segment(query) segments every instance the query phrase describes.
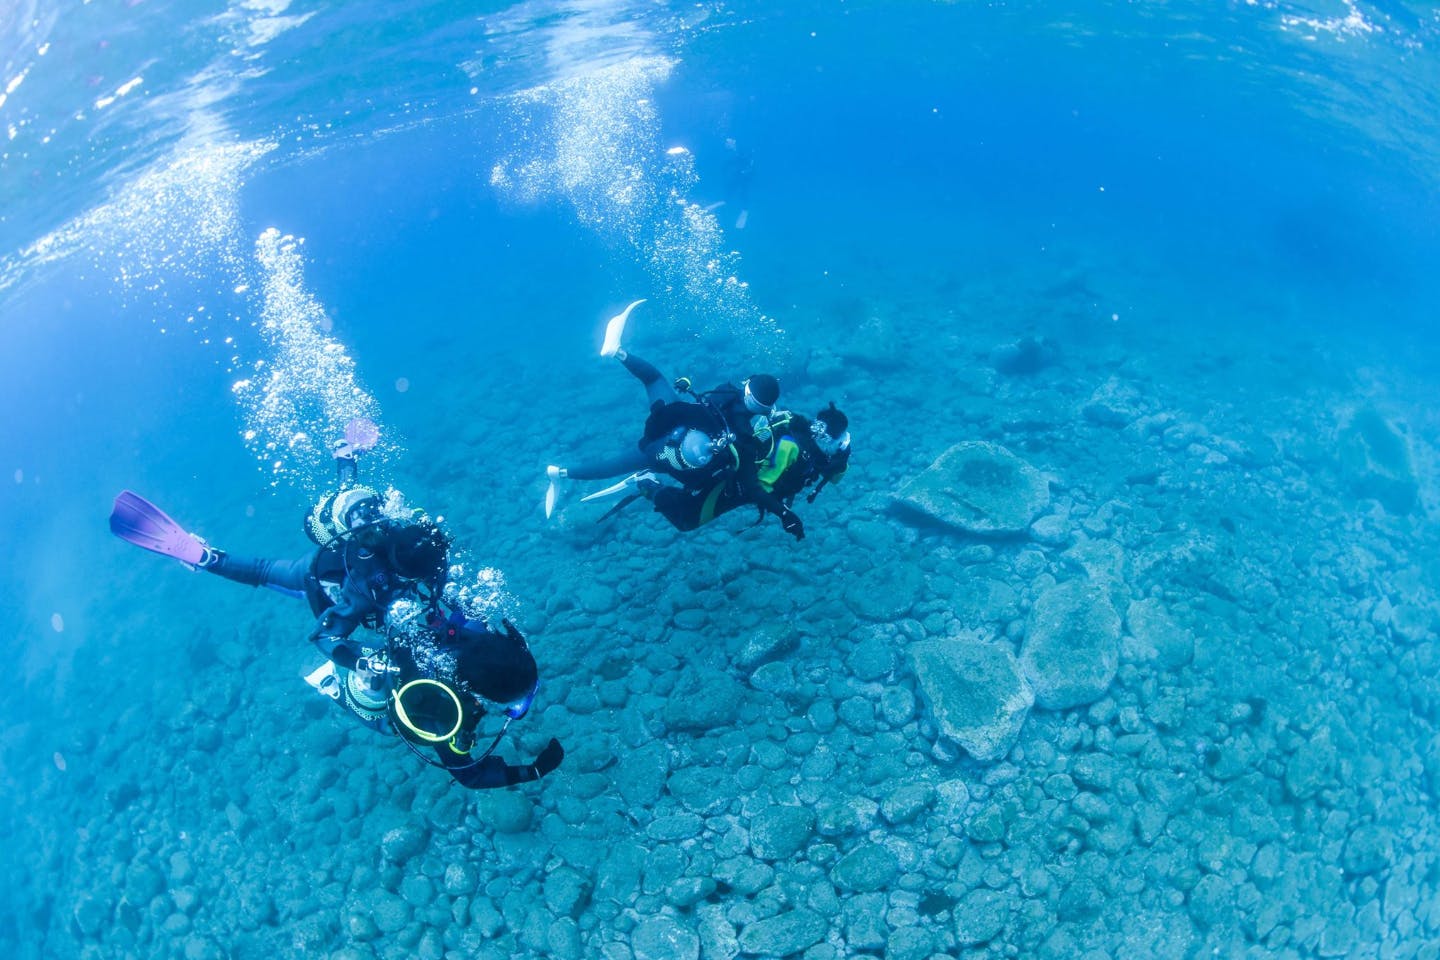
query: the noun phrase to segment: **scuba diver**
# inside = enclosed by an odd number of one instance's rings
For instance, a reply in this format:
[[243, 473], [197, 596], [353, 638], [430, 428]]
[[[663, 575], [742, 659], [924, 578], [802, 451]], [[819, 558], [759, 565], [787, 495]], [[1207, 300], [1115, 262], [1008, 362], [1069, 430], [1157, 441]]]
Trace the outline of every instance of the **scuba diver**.
[[448, 536], [429, 518], [406, 516], [411, 512], [398, 506], [398, 495], [388, 504], [371, 488], [354, 485], [322, 498], [305, 518], [305, 532], [316, 546], [301, 557], [289, 560], [241, 557], [216, 549], [182, 528], [159, 508], [130, 491], [123, 491], [116, 499], [110, 521], [112, 531], [123, 540], [223, 578], [253, 586], [264, 586], [307, 601], [317, 619], [308, 639], [336, 665], [352, 670], [366, 649], [350, 638], [360, 626], [378, 628], [392, 604], [401, 599], [421, 598], [429, 607], [437, 603], [448, 574]]
[[[396, 735], [423, 761], [446, 770], [460, 785], [476, 790], [536, 781], [558, 767], [565, 756], [562, 745], [554, 737], [531, 764], [511, 765], [494, 754], [513, 722], [527, 715], [539, 686], [538, 668], [525, 640], [509, 621], [502, 620], [503, 631], [465, 616], [459, 608], [427, 611], [413, 604], [386, 621], [384, 648], [361, 658], [352, 670], [327, 661], [305, 677], [308, 684], [334, 701], [370, 729]], [[426, 747], [435, 751], [435, 760], [425, 754]]]
[[806, 497], [806, 503], [813, 503], [825, 486], [839, 481], [848, 469], [851, 440], [846, 416], [832, 400], [826, 408], [818, 412], [813, 420], [784, 411], [784, 419], [772, 418], [772, 428], [778, 432], [774, 451], [760, 471], [762, 483], [767, 483], [772, 491], [788, 505], [807, 487], [815, 487]]
[[325, 656], [345, 668], [352, 669], [365, 648], [349, 639], [359, 626], [378, 627], [392, 603], [404, 598], [421, 597], [433, 607], [447, 580], [449, 539], [435, 522], [404, 507], [396, 491], [386, 500], [370, 487], [355, 485], [358, 455], [374, 447], [379, 430], [371, 420], [358, 417], [345, 426], [345, 437], [333, 447], [340, 489], [320, 499], [304, 520], [305, 533], [316, 547], [301, 557], [287, 561], [236, 556], [212, 547], [177, 524], [157, 506], [128, 490], [116, 497], [109, 525], [116, 536], [140, 547], [178, 560], [190, 567], [253, 586], [264, 586], [307, 601], [318, 621], [308, 637]]
[[[776, 411], [768, 421], [768, 430], [757, 430], [754, 434], [768, 445], [768, 453], [758, 466], [757, 477], [762, 487], [788, 507], [805, 488], [815, 486], [806, 499], [811, 504], [825, 486], [839, 480], [848, 468], [850, 445], [847, 417], [832, 403], [812, 420], [788, 411]], [[639, 485], [640, 494], [652, 500], [655, 509], [680, 531], [691, 531], [751, 501], [736, 486], [720, 482], [708, 488], [680, 487], [652, 482]], [[766, 510], [762, 507], [758, 521], [763, 519]]]
[[[396, 732], [413, 746], [414, 738], [443, 747], [441, 762], [466, 787], [502, 786], [534, 779], [556, 768], [564, 752], [554, 740], [532, 765], [511, 768], [491, 756], [499, 738], [472, 764], [468, 755], [477, 721], [486, 714], [473, 695], [511, 704], [503, 712], [513, 720], [523, 716], [534, 696], [536, 667], [526, 644], [509, 623], [502, 634], [444, 607], [450, 540], [434, 521], [403, 506], [394, 490], [386, 500], [370, 487], [348, 485], [355, 476], [354, 454], [367, 448], [337, 445], [336, 458], [343, 484], [339, 490], [320, 499], [305, 518], [305, 532], [316, 547], [292, 561], [239, 557], [214, 548], [179, 525], [155, 505], [127, 490], [117, 496], [110, 520], [111, 532], [129, 543], [236, 582], [267, 587], [307, 601], [317, 619], [309, 638], [327, 661], [306, 680], [344, 704], [374, 728]], [[408, 714], [432, 718], [442, 668], [448, 665], [453, 702], [465, 705], [450, 736], [432, 742], [415, 730], [433, 730], [436, 720], [406, 723], [401, 691], [410, 690], [424, 707], [413, 707]], [[448, 639], [448, 657], [434, 654], [421, 658], [397, 650], [391, 639], [400, 612], [407, 624], [419, 623]], [[386, 644], [366, 643], [353, 636], [361, 626], [384, 632]], [[396, 723], [377, 721], [391, 709], [399, 710]], [[368, 705], [369, 714], [355, 707], [358, 702]], [[443, 646], [434, 640], [425, 649]]]
[[600, 356], [615, 358], [644, 385], [651, 409], [636, 449], [600, 462], [568, 466], [548, 465], [545, 516], [551, 517], [558, 495], [558, 479], [595, 480], [630, 474], [618, 484], [585, 497], [589, 500], [635, 489], [653, 493], [656, 472], [670, 478], [687, 490], [712, 490], [718, 485], [731, 485], [737, 496], [780, 518], [783, 528], [798, 540], [804, 537], [803, 523], [796, 513], [760, 483], [757, 464], [767, 455], [757, 431], [765, 431], [780, 394], [779, 380], [768, 374], [753, 374], [738, 386], [728, 383], [703, 393], [694, 393], [687, 378], [669, 382], [654, 365], [622, 349], [621, 340], [630, 314], [644, 299], [633, 302], [608, 322]]

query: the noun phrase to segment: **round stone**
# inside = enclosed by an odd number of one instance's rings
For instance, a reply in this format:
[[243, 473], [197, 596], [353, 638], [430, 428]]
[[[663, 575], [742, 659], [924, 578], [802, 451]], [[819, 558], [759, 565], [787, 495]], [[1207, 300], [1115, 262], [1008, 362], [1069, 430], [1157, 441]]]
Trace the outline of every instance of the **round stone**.
[[753, 818], [750, 827], [751, 850], [757, 858], [774, 861], [787, 860], [795, 855], [808, 842], [815, 824], [815, 817], [807, 807], [775, 805], [764, 809]]
[[533, 816], [533, 803], [527, 796], [517, 791], [487, 791], [491, 795], [484, 798], [484, 805], [480, 810], [481, 816], [491, 824], [496, 832], [504, 834], [518, 834], [529, 830]]
[[658, 817], [648, 825], [646, 832], [651, 839], [663, 842], [671, 842], [689, 839], [698, 835], [704, 827], [704, 822], [701, 817], [691, 813], [679, 813], [666, 816]]
[[110, 905], [90, 893], [82, 893], [75, 902], [72, 914], [79, 929], [87, 937], [96, 936], [102, 928], [109, 923], [113, 912]]
[[371, 915], [376, 927], [384, 934], [393, 934], [403, 929], [410, 920], [411, 912], [410, 905], [401, 897], [383, 891], [373, 895]]
[[130, 903], [139, 906], [144, 906], [165, 888], [165, 879], [158, 869], [147, 863], [134, 863], [126, 870], [124, 885], [124, 897]]
[[443, 889], [448, 896], [461, 896], [473, 893], [478, 883], [478, 873], [474, 867], [467, 863], [455, 863], [447, 866], [443, 878]]
[[863, 843], [840, 859], [831, 872], [831, 878], [836, 885], [844, 889], [862, 893], [876, 891], [887, 887], [899, 873], [899, 863], [894, 854], [886, 847], [876, 843]]
[[697, 960], [700, 952], [700, 942], [698, 936], [669, 917], [659, 916], [641, 920], [630, 934], [630, 945], [636, 960]]
[[1355, 829], [1347, 839], [1342, 852], [1342, 862], [1346, 873], [1361, 875], [1377, 873], [1389, 865], [1393, 855], [1393, 839], [1385, 829], [1374, 824], [1363, 824]]
[[979, 887], [964, 895], [953, 908], [957, 940], [961, 945], [971, 946], [988, 942], [998, 936], [1008, 922], [1010, 913], [1009, 899], [1004, 893]]
[[829, 924], [822, 916], [810, 910], [800, 909], [774, 917], [748, 923], [740, 933], [739, 942], [742, 953], [776, 957], [785, 957], [799, 952], [819, 942], [828, 930]]
[[896, 825], [910, 822], [923, 813], [933, 800], [934, 792], [930, 785], [921, 783], [902, 785], [893, 790], [881, 802], [881, 814], [888, 823]]
[[381, 851], [386, 860], [396, 863], [403, 864], [423, 850], [428, 842], [428, 832], [421, 827], [411, 824], [392, 829], [384, 834], [381, 840]]

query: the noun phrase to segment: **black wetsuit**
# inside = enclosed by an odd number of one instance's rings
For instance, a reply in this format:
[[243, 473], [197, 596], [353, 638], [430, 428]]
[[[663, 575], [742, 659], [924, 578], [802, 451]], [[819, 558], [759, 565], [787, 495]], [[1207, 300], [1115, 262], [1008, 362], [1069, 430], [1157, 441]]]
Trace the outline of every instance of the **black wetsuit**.
[[718, 412], [734, 435], [738, 464], [731, 481], [733, 489], [729, 495], [744, 503], [753, 503], [765, 512], [773, 514], [785, 521], [793, 515], [784, 502], [765, 487], [758, 478], [759, 463], [769, 455], [770, 449], [757, 438], [751, 424], [754, 415], [745, 404], [743, 388], [726, 383], [704, 394], [700, 399]]
[[[476, 623], [463, 630], [441, 617], [437, 598], [442, 584], [405, 579], [396, 574], [385, 557], [347, 533], [295, 560], [248, 558], [220, 552], [203, 569], [227, 579], [254, 586], [264, 586], [308, 601], [317, 620], [309, 638], [338, 669], [354, 672], [359, 658], [384, 645], [397, 672], [380, 681], [382, 698], [388, 700], [388, 692], [422, 676], [437, 680], [435, 650], [442, 650], [452, 663], [470, 644], [487, 647], [488, 657], [471, 658], [482, 674], [506, 676], [510, 688], [532, 689], [538, 677], [533, 657], [513, 627], [503, 634]], [[451, 684], [462, 704], [461, 731], [448, 743], [432, 744], [441, 765], [463, 786], [474, 789], [501, 787], [534, 780], [554, 769], [563, 757], [563, 750], [554, 739], [532, 765], [509, 765], [493, 754], [474, 760], [467, 750], [485, 710], [482, 700], [460, 684]], [[429, 628], [420, 635], [430, 638], [430, 656], [417, 658], [415, 651], [401, 642], [361, 645], [349, 638], [359, 627], [381, 628], [392, 604], [401, 599], [414, 599], [428, 608]], [[371, 729], [400, 735], [387, 708], [376, 712], [369, 708], [346, 710]], [[484, 677], [473, 677], [467, 682], [486, 690]], [[344, 703], [347, 693], [330, 693]], [[341, 688], [350, 674], [340, 673]]]
[[[478, 725], [486, 712], [485, 702], [458, 683], [450, 686], [456, 693], [463, 708], [459, 733], [448, 742], [437, 744], [420, 744], [408, 740], [418, 750], [432, 746], [441, 766], [445, 768], [458, 783], [470, 789], [485, 789], [509, 786], [536, 780], [553, 768], [554, 764], [547, 765], [543, 771], [536, 766], [544, 764], [545, 753], [536, 764], [511, 765], [493, 753], [478, 760], [472, 758], [469, 749], [474, 744]], [[391, 662], [400, 669], [393, 682], [397, 689], [414, 679], [430, 676], [430, 672], [419, 667], [412, 649], [397, 642], [390, 647]], [[533, 659], [526, 650], [523, 655], [528, 661], [526, 669], [534, 671]], [[547, 753], [553, 750], [563, 755], [557, 741], [552, 741], [553, 747], [547, 747]], [[486, 628], [484, 636], [497, 637], [503, 636]], [[481, 743], [480, 748], [488, 747], [490, 743]]]
[[[318, 619], [309, 639], [338, 667], [351, 672], [366, 650], [348, 638], [359, 626], [378, 627], [391, 603], [407, 596], [417, 596], [415, 583], [397, 578], [379, 557], [346, 538], [291, 561], [236, 557], [223, 553], [205, 569], [227, 579], [255, 586], [264, 586], [307, 599]], [[440, 765], [461, 785], [474, 789], [495, 788], [533, 781], [557, 765], [563, 752], [556, 741], [534, 764], [512, 765], [493, 754], [476, 761], [459, 744], [468, 746], [485, 711], [483, 701], [462, 689], [457, 691], [464, 709], [460, 732], [454, 740], [433, 746]], [[416, 661], [415, 653], [401, 643], [389, 647], [390, 658], [400, 672], [390, 680], [395, 688], [427, 674]], [[398, 734], [392, 719], [382, 715], [359, 719], [373, 730]], [[533, 659], [529, 660], [528, 669], [534, 671]]]
[[[753, 453], [750, 460], [756, 473], [755, 488], [761, 490], [767, 502], [763, 502], [742, 488], [739, 483], [724, 483], [708, 488], [661, 488], [654, 493], [654, 507], [679, 530], [691, 531], [740, 506], [754, 504], [769, 512], [777, 512], [768, 502], [779, 502], [783, 511], [805, 487], [820, 482], [831, 482], [843, 474], [848, 464], [848, 449], [828, 459], [814, 442], [809, 421], [797, 415], [791, 415], [788, 423], [776, 426], [775, 445], [787, 439], [795, 443], [798, 453], [795, 459], [773, 482], [768, 492], [758, 478], [758, 463]], [[758, 440], [751, 450], [758, 453]]]
[[[755, 437], [750, 423], [753, 415], [745, 405], [743, 388], [728, 383], [702, 394], [680, 393], [652, 363], [628, 353], [621, 362], [642, 383], [650, 403], [650, 413], [636, 450], [607, 459], [568, 467], [565, 475], [574, 480], [602, 480], [648, 470], [668, 475], [681, 483], [683, 490], [664, 488], [656, 493], [656, 508], [681, 530], [690, 530], [741, 503], [752, 503], [780, 518], [786, 529], [800, 539], [804, 529], [797, 515], [758, 480], [758, 462], [768, 454]], [[713, 438], [728, 436], [730, 443], [702, 467], [688, 468], [680, 460], [676, 447], [688, 430], [698, 430]], [[683, 519], [693, 515], [693, 523]]]
[[298, 558], [289, 561], [239, 557], [225, 552], [203, 569], [230, 580], [255, 586], [266, 586], [307, 600], [318, 620], [308, 639], [337, 666], [352, 670], [365, 649], [348, 639], [359, 626], [378, 626], [392, 603], [405, 597], [418, 597], [417, 583], [396, 576], [384, 559], [347, 536]]
[[837, 480], [847, 471], [850, 452], [848, 448], [837, 451], [834, 456], [826, 456], [815, 442], [809, 419], [792, 413], [784, 435], [797, 444], [799, 455], [796, 460], [772, 485], [772, 492], [788, 505], [808, 486], [817, 486], [808, 499], [811, 503], [822, 487]]
[[748, 502], [740, 493], [736, 485], [729, 483], [721, 483], [707, 489], [663, 487], [655, 491], [653, 497], [654, 509], [663, 516], [678, 530], [685, 532], [692, 531], [720, 516]]
[[690, 531], [742, 505], [752, 504], [780, 518], [786, 530], [799, 539], [803, 537], [803, 525], [786, 501], [764, 485], [759, 478], [759, 465], [771, 454], [773, 443], [763, 445], [751, 425], [752, 415], [744, 404], [743, 389], [726, 384], [701, 396], [700, 402], [722, 419], [733, 437], [731, 462], [734, 468], [696, 483], [686, 483], [682, 488], [662, 487], [653, 493], [654, 508], [681, 531]]
[[680, 462], [674, 448], [687, 429], [698, 429], [714, 439], [727, 431], [726, 422], [691, 395], [682, 396], [654, 365], [632, 354], [627, 354], [621, 363], [645, 388], [650, 411], [642, 436], [633, 449], [605, 459], [567, 467], [566, 475], [573, 480], [595, 480], [608, 479], [647, 470], [668, 474], [682, 483], [702, 482], [727, 466], [720, 454], [702, 468], [690, 469]]

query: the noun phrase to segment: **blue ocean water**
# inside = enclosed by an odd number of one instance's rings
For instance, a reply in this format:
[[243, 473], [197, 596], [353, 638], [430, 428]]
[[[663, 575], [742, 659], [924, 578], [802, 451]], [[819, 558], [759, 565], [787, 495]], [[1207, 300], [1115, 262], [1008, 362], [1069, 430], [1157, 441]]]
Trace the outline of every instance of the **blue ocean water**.
[[[0, 945], [27, 956], [970, 956], [1422, 956], [1440, 936], [1437, 866], [1435, 357], [1440, 157], [1436, 12], [1406, 3], [528, 3], [28, 2], [0, 9], [0, 531], [0, 645], [12, 667], [0, 750], [8, 889]], [[530, 633], [546, 682], [514, 753], [560, 736], [571, 755], [553, 778], [514, 791], [473, 796], [318, 702], [297, 677], [309, 654], [303, 609], [138, 553], [104, 528], [114, 494], [137, 489], [219, 546], [287, 556], [303, 550], [299, 519], [333, 475], [325, 446], [355, 414], [375, 416], [386, 440], [365, 469], [447, 520], [467, 568], [503, 574], [501, 609]], [[805, 508], [805, 542], [737, 515], [684, 535], [638, 505], [605, 522], [570, 490], [556, 520], [543, 517], [544, 465], [612, 452], [640, 429], [640, 391], [595, 356], [605, 318], [640, 296], [632, 349], [704, 384], [772, 368], [799, 411], [835, 400], [851, 415], [857, 457], [845, 481]], [[1011, 649], [1025, 666], [1058, 598], [1083, 582], [1117, 618], [1106, 685], [1076, 705], [1040, 696], [1000, 756], [981, 759], [945, 724], [969, 687], [938, 682], [925, 650]], [[949, 448], [973, 440], [1007, 448], [1049, 478], [1045, 518], [1019, 537], [987, 538], [920, 518], [895, 500]], [[1077, 649], [1108, 619], [1072, 616]]]

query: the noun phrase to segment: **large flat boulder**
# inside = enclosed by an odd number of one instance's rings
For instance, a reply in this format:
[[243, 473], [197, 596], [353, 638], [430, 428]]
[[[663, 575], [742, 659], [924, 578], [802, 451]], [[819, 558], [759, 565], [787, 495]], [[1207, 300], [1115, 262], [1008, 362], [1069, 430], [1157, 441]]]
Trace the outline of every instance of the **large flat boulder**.
[[1406, 514], [1414, 508], [1418, 498], [1419, 486], [1415, 476], [1410, 442], [1406, 433], [1376, 410], [1366, 407], [1356, 413], [1340, 440], [1340, 458], [1353, 491], [1359, 497], [1376, 499], [1392, 514]]
[[922, 697], [940, 733], [963, 748], [975, 759], [986, 762], [1003, 758], [1014, 745], [1035, 698], [1011, 650], [1005, 644], [966, 639], [920, 641], [909, 646], [908, 654]]
[[990, 536], [1004, 536], [1024, 533], [1038, 516], [1048, 508], [1050, 502], [1049, 483], [1039, 471], [1003, 447], [986, 441], [966, 441], [950, 447], [927, 469], [906, 483], [896, 496], [896, 502], [929, 518], [969, 533]]
[[1020, 655], [1020, 667], [1034, 691], [1036, 703], [1047, 709], [1060, 710], [1093, 702], [1104, 696], [1118, 669], [1121, 620], [1105, 590], [1085, 580], [1071, 580], [1057, 585], [1039, 596], [1031, 610]]

